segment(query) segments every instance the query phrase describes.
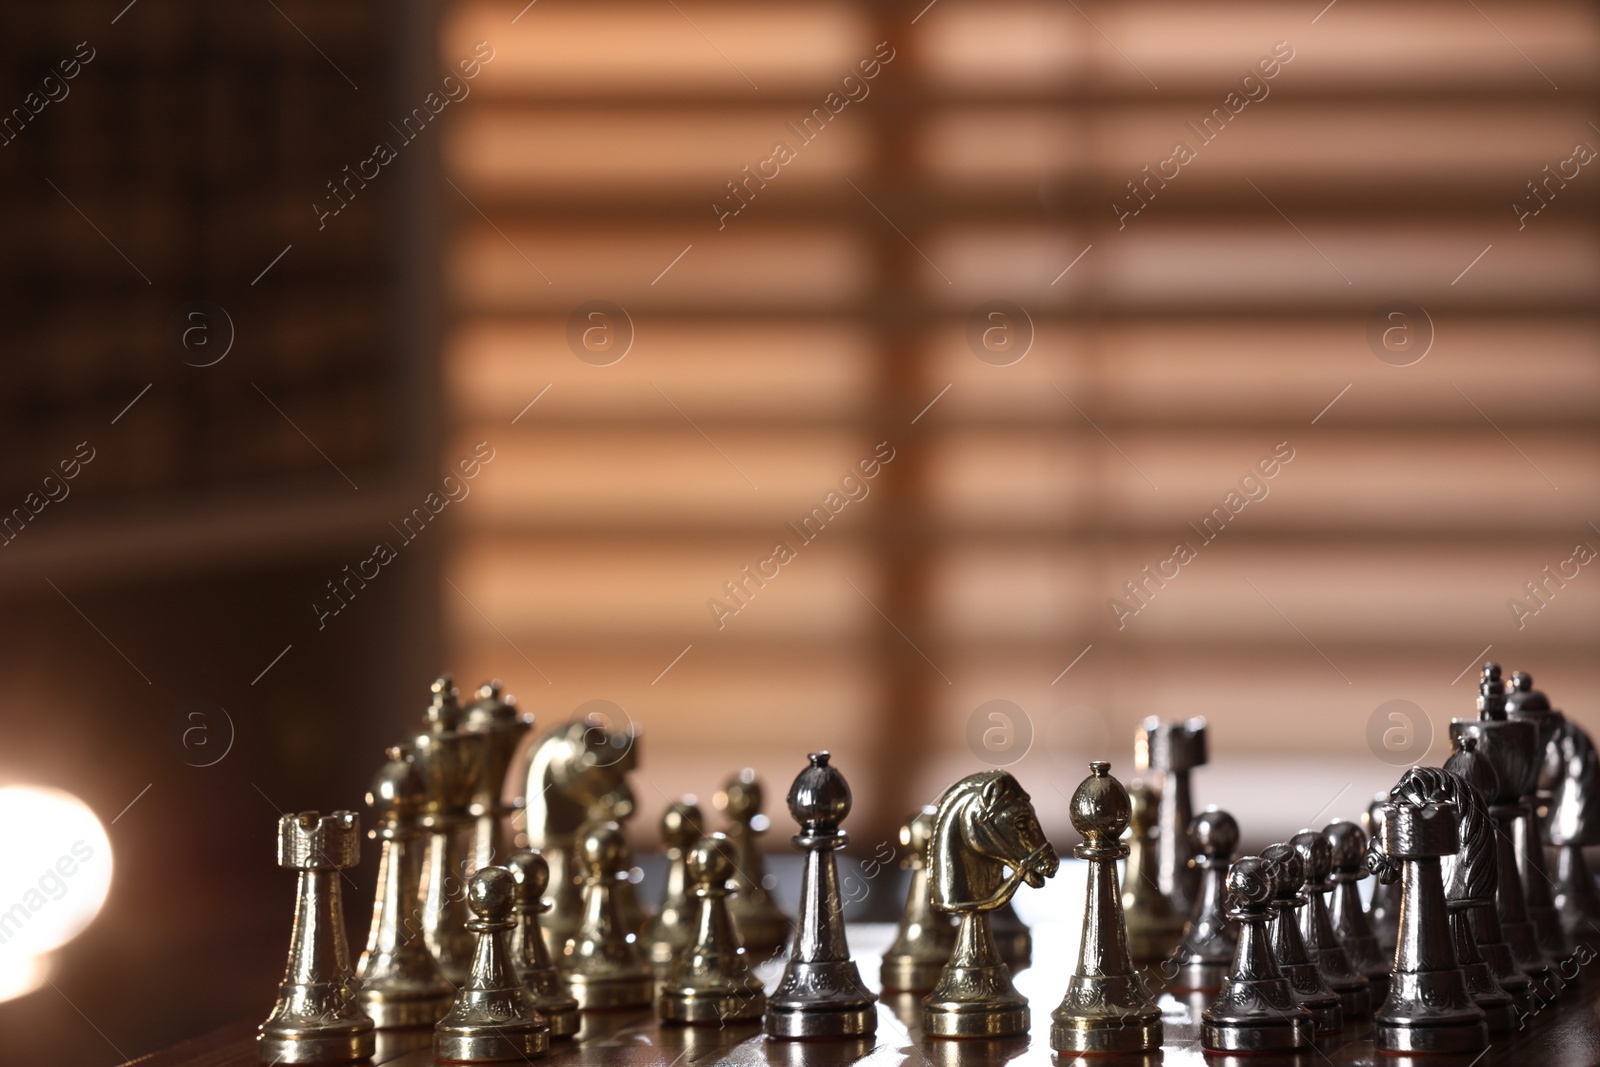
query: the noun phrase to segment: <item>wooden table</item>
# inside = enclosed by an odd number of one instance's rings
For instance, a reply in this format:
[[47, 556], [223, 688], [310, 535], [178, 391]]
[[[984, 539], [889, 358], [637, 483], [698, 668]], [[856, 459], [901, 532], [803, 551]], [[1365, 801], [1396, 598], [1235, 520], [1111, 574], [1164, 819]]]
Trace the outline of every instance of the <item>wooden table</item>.
[[[919, 1001], [904, 995], [880, 1003], [877, 1036], [867, 1042], [768, 1042], [755, 1024], [737, 1028], [661, 1026], [649, 1011], [589, 1014], [576, 1040], [553, 1042], [551, 1056], [539, 1062], [554, 1067], [857, 1067], [991, 1067], [1002, 1063], [1023, 1067], [1068, 1067], [1072, 1058], [1055, 1058], [1048, 1045], [1049, 1015], [1064, 992], [1075, 952], [1048, 952], [1036, 948], [1036, 966], [1018, 973], [1015, 984], [1032, 1001], [1032, 1035], [1008, 1041], [957, 1041], [922, 1038], [917, 1023]], [[1093, 1057], [1083, 1063], [1116, 1067], [1126, 1064], [1161, 1064], [1165, 1067], [1236, 1064], [1240, 1067], [1334, 1067], [1426, 1065], [1430, 1067], [1586, 1067], [1600, 1064], [1600, 961], [1587, 968], [1577, 991], [1536, 1015], [1523, 1030], [1496, 1038], [1482, 1055], [1403, 1057], [1377, 1053], [1370, 1041], [1370, 1020], [1347, 1025], [1344, 1032], [1294, 1056], [1223, 1056], [1204, 1052], [1199, 1045], [1199, 1015], [1204, 999], [1162, 997], [1166, 1041], [1161, 1052], [1142, 1057]], [[255, 1067], [255, 1020], [232, 1025], [131, 1063], [141, 1067]], [[376, 1063], [402, 1067], [434, 1067], [431, 1031], [380, 1033]], [[875, 989], [880, 953], [892, 935], [892, 927], [866, 923], [849, 930], [862, 975]], [[1059, 944], [1073, 931], [1035, 927], [1036, 946]], [[763, 968], [771, 989], [777, 969]]]

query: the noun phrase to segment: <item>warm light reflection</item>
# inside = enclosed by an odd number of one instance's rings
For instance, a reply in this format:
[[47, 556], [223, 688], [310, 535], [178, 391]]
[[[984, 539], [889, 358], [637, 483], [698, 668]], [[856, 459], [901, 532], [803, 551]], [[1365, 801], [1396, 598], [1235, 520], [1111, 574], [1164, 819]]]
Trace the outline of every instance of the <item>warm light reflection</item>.
[[0, 822], [3, 832], [5, 863], [0, 866], [0, 1000], [20, 996], [38, 987], [48, 978], [49, 964], [45, 954], [76, 937], [99, 913], [109, 890], [113, 866], [110, 842], [98, 818], [82, 801], [67, 793], [43, 786], [0, 787]]

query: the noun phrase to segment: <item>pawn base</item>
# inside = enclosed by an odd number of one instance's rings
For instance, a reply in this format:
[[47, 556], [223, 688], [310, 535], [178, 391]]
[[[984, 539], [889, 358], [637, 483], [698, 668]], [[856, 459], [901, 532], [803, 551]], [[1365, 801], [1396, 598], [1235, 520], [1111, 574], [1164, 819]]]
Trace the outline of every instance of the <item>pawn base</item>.
[[1213, 993], [1219, 991], [1224, 978], [1228, 973], [1232, 961], [1213, 963], [1201, 962], [1184, 964], [1179, 966], [1174, 977], [1168, 984], [1167, 988], [1174, 992], [1200, 992]]
[[764, 992], [758, 987], [744, 992], [699, 993], [663, 990], [656, 1000], [656, 1014], [663, 1022], [690, 1025], [760, 1020], [765, 1010], [766, 1002]]
[[434, 1043], [435, 1058], [441, 1062], [519, 1062], [544, 1056], [548, 1050], [548, 1033], [544, 1028], [529, 1026], [477, 1027], [470, 1031], [460, 1030], [437, 1030]]
[[1161, 1048], [1163, 1038], [1163, 1023], [1158, 1017], [1151, 1021], [1135, 1020], [1094, 1020], [1078, 1025], [1058, 1020], [1052, 1024], [1050, 1044], [1053, 1050], [1062, 1054], [1135, 1053]]
[[535, 1006], [548, 1023], [550, 1037], [554, 1039], [569, 1038], [577, 1033], [581, 1024], [580, 1008], [574, 1003], [560, 1007], [553, 1007], [535, 1002]]
[[454, 993], [446, 988], [442, 993], [405, 996], [390, 994], [369, 987], [363, 990], [361, 1001], [365, 1014], [372, 1019], [376, 1028], [381, 1030], [432, 1027], [449, 1012], [454, 1000]]
[[579, 974], [564, 975], [569, 993], [576, 999], [581, 1011], [598, 1011], [637, 1008], [648, 1008], [652, 1005], [655, 983], [653, 973], [647, 971], [640, 974], [605, 977], [592, 977]]
[[989, 1008], [979, 1005], [968, 1005], [961, 1009], [945, 1006], [924, 1006], [922, 1028], [925, 1036], [943, 1038], [994, 1038], [1024, 1035], [1028, 1032], [1031, 1020], [1030, 1011], [1027, 1005], [1008, 1004]]
[[354, 1062], [370, 1058], [375, 1053], [376, 1041], [373, 1025], [368, 1024], [332, 1032], [293, 1033], [263, 1030], [258, 1036], [258, 1057], [262, 1064], [328, 1064]]
[[1374, 1004], [1369, 984], [1364, 979], [1360, 984], [1332, 990], [1339, 996], [1344, 1020], [1349, 1021], [1366, 1018], [1373, 1014]]
[[1310, 1047], [1313, 1043], [1314, 1029], [1310, 1017], [1297, 1016], [1293, 1017], [1278, 1017], [1251, 1024], [1202, 1022], [1202, 1045], [1205, 1050], [1216, 1052], [1248, 1053], [1281, 1052]]
[[874, 1003], [846, 1008], [807, 1008], [768, 1006], [764, 1019], [764, 1032], [770, 1038], [781, 1040], [795, 1040], [867, 1036], [875, 1033], [877, 1016]]
[[880, 970], [881, 988], [886, 992], [926, 993], [933, 989], [944, 969], [945, 961], [920, 960], [907, 956], [885, 956]]
[[1381, 1022], [1374, 1024], [1373, 1041], [1377, 1051], [1395, 1053], [1427, 1053], [1478, 1052], [1490, 1044], [1486, 1023], [1480, 1020], [1465, 1024], [1438, 1026], [1403, 1025]]

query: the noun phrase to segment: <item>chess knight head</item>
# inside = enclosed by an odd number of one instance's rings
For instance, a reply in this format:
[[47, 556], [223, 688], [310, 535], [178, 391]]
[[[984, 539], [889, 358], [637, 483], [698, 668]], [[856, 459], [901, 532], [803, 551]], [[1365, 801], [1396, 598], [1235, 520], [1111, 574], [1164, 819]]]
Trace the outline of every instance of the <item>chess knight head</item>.
[[539, 738], [529, 752], [526, 797], [529, 846], [544, 847], [551, 837], [572, 837], [588, 821], [624, 820], [634, 812], [634, 798], [625, 776], [637, 766], [637, 738], [632, 729], [610, 730], [585, 719], [562, 724]]
[[1059, 859], [1043, 833], [1029, 797], [1014, 777], [1005, 771], [993, 770], [971, 775], [949, 788], [938, 802], [928, 862], [933, 872], [933, 904], [942, 910], [992, 910], [1006, 903], [1022, 881], [1037, 888], [1058, 871]]

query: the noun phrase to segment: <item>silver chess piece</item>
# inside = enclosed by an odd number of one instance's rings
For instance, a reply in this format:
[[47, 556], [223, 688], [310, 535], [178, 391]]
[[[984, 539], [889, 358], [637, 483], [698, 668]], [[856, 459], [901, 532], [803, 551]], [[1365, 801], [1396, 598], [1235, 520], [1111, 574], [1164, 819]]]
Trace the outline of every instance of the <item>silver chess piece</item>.
[[728, 897], [735, 892], [733, 850], [724, 834], [715, 833], [697, 843], [689, 852], [687, 866], [696, 907], [692, 943], [673, 962], [667, 978], [657, 996], [657, 1014], [663, 1021], [693, 1024], [724, 1024], [759, 1020], [766, 1008], [763, 984], [755, 977], [732, 921]]
[[664, 977], [675, 957], [693, 942], [696, 905], [689, 892], [688, 853], [704, 834], [704, 819], [698, 803], [691, 796], [668, 804], [661, 819], [661, 835], [668, 866], [661, 905], [647, 926], [643, 940], [651, 962], [658, 975]]
[[468, 979], [458, 991], [452, 1008], [435, 1027], [434, 1054], [440, 1062], [519, 1062], [543, 1056], [549, 1049], [549, 1028], [515, 970], [512, 957], [511, 940], [516, 891], [515, 877], [507, 868], [492, 866], [478, 870], [469, 880], [467, 900], [476, 917], [467, 924], [476, 941], [474, 957]]
[[1541, 776], [1541, 795], [1547, 794], [1541, 834], [1557, 851], [1556, 888], [1552, 899], [1569, 939], [1576, 945], [1585, 946], [1585, 956], [1600, 950], [1600, 899], [1583, 849], [1600, 843], [1600, 757], [1588, 732], [1565, 717], [1546, 751]]
[[1370, 1015], [1373, 1007], [1370, 986], [1365, 977], [1354, 968], [1334, 931], [1326, 906], [1326, 894], [1333, 889], [1331, 846], [1320, 831], [1306, 830], [1294, 835], [1289, 842], [1299, 854], [1304, 870], [1302, 892], [1307, 901], [1298, 908], [1300, 931], [1307, 950], [1329, 989], [1339, 996], [1345, 1020], [1358, 1020]]
[[422, 934], [420, 904], [422, 846], [428, 835], [421, 823], [427, 800], [427, 787], [414, 763], [409, 746], [402, 745], [387, 749], [388, 760], [365, 798], [378, 823], [367, 835], [382, 842], [378, 873], [378, 888], [367, 946], [357, 966], [362, 1006], [379, 1029], [431, 1027], [449, 1010], [455, 989], [445, 980]]
[[1569, 959], [1573, 952], [1552, 897], [1552, 885], [1544, 850], [1546, 844], [1537, 812], [1549, 803], [1551, 796], [1544, 782], [1551, 746], [1555, 743], [1566, 717], [1553, 707], [1544, 693], [1533, 688], [1531, 675], [1516, 671], [1506, 692], [1505, 705], [1508, 719], [1533, 723], [1536, 729], [1536, 762], [1538, 766], [1533, 785], [1522, 798], [1524, 811], [1515, 824], [1517, 836], [1513, 842], [1530, 918], [1541, 946], [1548, 958], [1559, 963]]
[[1159, 801], [1156, 836], [1158, 851], [1158, 885], [1179, 917], [1191, 913], [1199, 873], [1187, 863], [1190, 857], [1187, 828], [1193, 816], [1190, 776], [1193, 770], [1208, 763], [1207, 726], [1204, 718], [1197, 717], [1181, 721], [1165, 721], [1151, 716], [1142, 723], [1135, 740], [1135, 766], [1142, 772], [1152, 772]]
[[640, 952], [633, 932], [624, 926], [616, 906], [614, 889], [625, 876], [628, 853], [620, 828], [615, 822], [595, 823], [584, 829], [576, 856], [584, 872], [584, 910], [578, 930], [568, 944], [560, 964], [569, 989], [584, 1011], [650, 1007], [654, 990], [653, 970]]
[[1337, 819], [1322, 831], [1330, 846], [1333, 885], [1328, 904], [1330, 921], [1354, 969], [1368, 980], [1373, 1005], [1380, 1004], [1387, 993], [1389, 972], [1393, 955], [1391, 951], [1386, 958], [1372, 929], [1360, 896], [1358, 882], [1369, 876], [1365, 866], [1367, 838], [1359, 823]]
[[899, 837], [906, 852], [901, 865], [910, 872], [906, 901], [898, 925], [895, 941], [883, 956], [880, 973], [881, 987], [885, 992], [925, 993], [933, 988], [954, 950], [956, 934], [951, 915], [934, 909], [928, 860], [937, 810], [931, 805], [925, 807], [902, 826]]
[[1073, 854], [1089, 862], [1086, 911], [1080, 943], [1079, 963], [1060, 1005], [1052, 1013], [1051, 1048], [1062, 1056], [1101, 1053], [1138, 1053], [1159, 1049], [1163, 1040], [1163, 1021], [1130, 957], [1117, 882], [1116, 860], [1127, 856], [1129, 849], [1119, 841], [1131, 818], [1131, 803], [1126, 789], [1110, 774], [1108, 761], [1090, 762], [1090, 775], [1080, 783], [1071, 799], [1069, 814], [1074, 827], [1084, 838]]
[[1328, 987], [1305, 945], [1298, 922], [1298, 907], [1308, 902], [1301, 890], [1305, 880], [1304, 864], [1298, 851], [1291, 844], [1279, 843], [1264, 848], [1260, 857], [1273, 865], [1276, 888], [1271, 926], [1273, 953], [1280, 972], [1290, 983], [1296, 1002], [1311, 1014], [1315, 1032], [1320, 1035], [1337, 1033], [1343, 1026], [1342, 999]]
[[464, 730], [486, 736], [485, 764], [473, 800], [473, 812], [475, 821], [472, 869], [502, 864], [510, 853], [509, 820], [520, 811], [519, 805], [505, 798], [508, 773], [515, 754], [534, 723], [533, 717], [520, 711], [514, 696], [504, 693], [499, 679], [480, 685], [473, 700], [464, 710]]
[[770, 890], [759, 839], [767, 830], [769, 821], [763, 810], [763, 790], [753, 769], [745, 768], [729, 779], [713, 798], [714, 804], [727, 820], [726, 835], [733, 850], [735, 891], [729, 901], [735, 926], [747, 951], [757, 956], [766, 955], [785, 944], [792, 935], [794, 922], [778, 905]]
[[359, 858], [359, 819], [353, 812], [339, 811], [324, 817], [315, 812], [282, 815], [278, 831], [278, 866], [297, 872], [296, 910], [287, 968], [273, 1009], [258, 1031], [258, 1056], [263, 1064], [346, 1063], [370, 1058], [375, 1051], [374, 1022], [362, 1011], [345, 931], [341, 889], [342, 872], [357, 865]]
[[[1397, 883], [1385, 884], [1375, 878], [1367, 911], [1369, 922], [1383, 955], [1392, 962], [1398, 936], [1398, 912], [1400, 891]], [[1381, 838], [1384, 808], [1389, 798], [1386, 790], [1375, 795], [1362, 815], [1362, 825], [1369, 844]]]
[[543, 897], [549, 883], [549, 868], [543, 857], [530, 849], [511, 853], [506, 864], [516, 883], [514, 911], [516, 925], [511, 938], [512, 958], [514, 970], [532, 997], [534, 1006], [546, 1020], [552, 1039], [570, 1038], [576, 1034], [580, 1026], [580, 1005], [568, 991], [558, 969], [552, 961], [540, 927], [540, 918], [551, 906]]
[[1278, 870], [1269, 859], [1248, 855], [1229, 866], [1226, 882], [1230, 904], [1228, 915], [1240, 928], [1234, 960], [1215, 1000], [1202, 1013], [1202, 1047], [1209, 1051], [1223, 1053], [1286, 1052], [1312, 1046], [1315, 1026], [1310, 1012], [1297, 1002], [1292, 987], [1277, 967], [1269, 929], [1278, 888]]
[[1374, 1017], [1374, 1043], [1379, 1051], [1398, 1053], [1477, 1052], [1489, 1043], [1484, 1011], [1473, 1001], [1456, 958], [1441, 874], [1441, 858], [1458, 853], [1458, 813], [1448, 804], [1416, 805], [1402, 792], [1386, 806], [1381, 835], [1369, 852], [1369, 866], [1382, 882], [1401, 881], [1400, 935], [1388, 995]]
[[1194, 910], [1172, 957], [1176, 970], [1171, 986], [1173, 990], [1211, 992], [1219, 989], [1235, 958], [1238, 938], [1237, 923], [1227, 915], [1226, 876], [1238, 844], [1239, 832], [1236, 821], [1226, 812], [1212, 806], [1193, 818], [1188, 829], [1193, 857], [1191, 861], [1200, 872], [1200, 882]]
[[848, 836], [841, 826], [851, 807], [851, 794], [845, 778], [831, 765], [828, 751], [810, 754], [808, 766], [797, 776], [788, 794], [788, 807], [801, 832], [791, 840], [805, 852], [798, 922], [794, 933], [790, 956], [777, 990], [769, 998], [763, 1026], [769, 1039], [865, 1037], [876, 1032], [876, 998], [861, 981], [846, 940], [835, 852], [848, 844]]

